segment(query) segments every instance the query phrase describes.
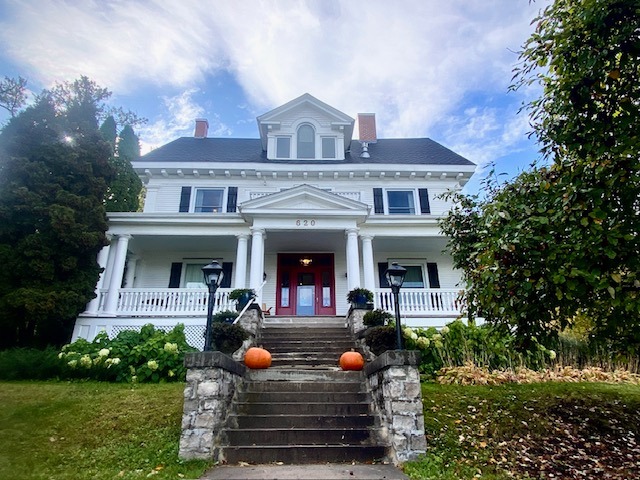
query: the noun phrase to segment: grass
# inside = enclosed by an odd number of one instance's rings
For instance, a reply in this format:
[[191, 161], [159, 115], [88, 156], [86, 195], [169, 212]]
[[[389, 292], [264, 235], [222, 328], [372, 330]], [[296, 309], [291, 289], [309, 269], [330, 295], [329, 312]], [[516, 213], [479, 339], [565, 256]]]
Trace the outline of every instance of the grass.
[[205, 462], [182, 462], [177, 458], [183, 399], [183, 384], [138, 385], [114, 384], [91, 382], [0, 382], [0, 478], [41, 479], [53, 480], [72, 479], [158, 479], [199, 478], [209, 464]]
[[427, 454], [417, 461], [406, 464], [403, 470], [413, 479], [457, 480], [463, 478], [501, 479], [514, 478], [602, 478], [625, 479], [640, 478], [640, 406], [640, 387], [631, 385], [614, 385], [594, 383], [551, 383], [525, 385], [511, 384], [496, 386], [468, 386], [423, 384], [423, 400], [428, 449]]

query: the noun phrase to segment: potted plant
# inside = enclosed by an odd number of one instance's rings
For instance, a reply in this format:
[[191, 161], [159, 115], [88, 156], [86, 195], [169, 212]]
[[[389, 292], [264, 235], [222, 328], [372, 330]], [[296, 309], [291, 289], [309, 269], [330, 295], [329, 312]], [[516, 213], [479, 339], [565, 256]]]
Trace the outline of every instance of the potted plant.
[[373, 301], [373, 292], [365, 288], [357, 287], [348, 292], [347, 296], [347, 300], [352, 304], [353, 308], [358, 308], [363, 309], [367, 308], [367, 304]]
[[219, 322], [212, 324], [211, 333], [211, 343], [213, 349], [229, 355], [233, 354], [237, 350], [242, 346], [244, 340], [249, 338], [249, 333], [238, 324], [230, 324]]
[[393, 315], [385, 310], [380, 309], [376, 309], [368, 312], [364, 314], [363, 318], [363, 322], [365, 326], [369, 327], [382, 326], [386, 325], [389, 321], [393, 319]]
[[231, 291], [229, 295], [229, 299], [237, 301], [236, 307], [237, 311], [241, 311], [256, 295], [255, 291], [252, 289], [242, 288], [244, 289], [235, 289]]
[[232, 324], [238, 316], [237, 312], [230, 310], [222, 310], [213, 315], [212, 320], [215, 324], [216, 322], [220, 323], [225, 323]]

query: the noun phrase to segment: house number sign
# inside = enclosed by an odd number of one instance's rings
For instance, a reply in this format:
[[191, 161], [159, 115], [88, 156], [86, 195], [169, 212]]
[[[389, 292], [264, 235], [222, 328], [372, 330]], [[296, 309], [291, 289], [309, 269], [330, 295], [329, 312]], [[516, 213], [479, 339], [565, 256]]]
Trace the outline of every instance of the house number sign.
[[296, 222], [296, 226], [299, 227], [314, 227], [316, 224], [316, 220], [312, 219], [311, 220], [307, 219], [297, 219]]

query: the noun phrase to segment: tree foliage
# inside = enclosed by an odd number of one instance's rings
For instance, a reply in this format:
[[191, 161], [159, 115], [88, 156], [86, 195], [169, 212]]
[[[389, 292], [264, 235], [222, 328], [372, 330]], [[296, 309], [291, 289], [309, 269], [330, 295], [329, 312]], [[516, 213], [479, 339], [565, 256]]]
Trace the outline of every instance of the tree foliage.
[[103, 200], [107, 184], [112, 176], [112, 169], [108, 163], [110, 149], [97, 130], [95, 118], [92, 122], [87, 112], [98, 113], [102, 90], [79, 90], [76, 95], [71, 87], [64, 96], [46, 91], [37, 98], [34, 104], [10, 120], [0, 135], [0, 263], [3, 267], [0, 271], [0, 347], [58, 345], [68, 341], [76, 317], [92, 297], [100, 269], [96, 261], [97, 254], [106, 243], [105, 233], [107, 226]]
[[13, 118], [26, 102], [26, 88], [27, 82], [24, 78], [20, 77], [16, 79], [4, 76], [4, 79], [0, 83], [0, 107], [8, 111]]
[[520, 174], [515, 180], [501, 187], [489, 180], [487, 198], [457, 196], [458, 204], [441, 225], [449, 238], [456, 266], [463, 270], [470, 297], [470, 307], [491, 321], [510, 325], [515, 328], [523, 347], [528, 347], [533, 337], [544, 337], [570, 324], [576, 313], [588, 314], [593, 320], [595, 337], [617, 341], [622, 349], [640, 348], [640, 245], [637, 237], [640, 227], [640, 114], [640, 6], [636, 0], [557, 0], [536, 19], [536, 29], [521, 53], [522, 64], [516, 69], [514, 89], [537, 82], [543, 86], [543, 95], [530, 104], [534, 130], [551, 165]]
[[116, 124], [113, 116], [109, 116], [100, 128], [103, 135], [112, 146], [112, 155], [110, 159], [110, 163], [114, 169], [115, 175], [109, 185], [105, 198], [105, 208], [111, 212], [129, 212], [138, 210], [142, 183], [132, 166], [131, 162], [137, 160], [140, 156], [140, 147], [138, 137], [130, 125], [126, 125], [116, 137]]

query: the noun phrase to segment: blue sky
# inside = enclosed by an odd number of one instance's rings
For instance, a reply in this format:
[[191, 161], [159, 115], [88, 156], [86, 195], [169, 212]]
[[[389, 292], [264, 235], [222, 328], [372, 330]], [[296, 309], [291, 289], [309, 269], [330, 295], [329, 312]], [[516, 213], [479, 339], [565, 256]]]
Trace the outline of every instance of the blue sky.
[[[32, 92], [85, 75], [114, 92], [110, 102], [150, 119], [139, 131], [144, 152], [181, 136], [192, 136], [195, 117], [209, 119], [209, 136], [258, 137], [255, 117], [306, 92], [355, 118], [358, 112], [375, 112], [379, 138], [430, 137], [478, 164], [480, 173], [493, 161], [497, 171], [512, 175], [525, 168], [538, 157], [536, 144], [526, 136], [531, 129], [525, 113], [517, 114], [521, 105], [540, 94], [535, 86], [526, 91], [507, 92], [520, 47], [532, 31], [531, 21], [550, 0], [393, 0], [136, 0], [0, 0], [0, 75], [25, 77]], [[478, 191], [480, 175], [465, 188], [470, 192]]]

